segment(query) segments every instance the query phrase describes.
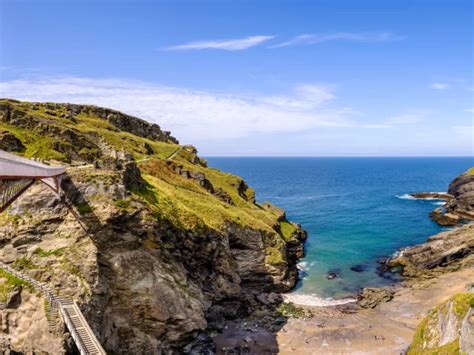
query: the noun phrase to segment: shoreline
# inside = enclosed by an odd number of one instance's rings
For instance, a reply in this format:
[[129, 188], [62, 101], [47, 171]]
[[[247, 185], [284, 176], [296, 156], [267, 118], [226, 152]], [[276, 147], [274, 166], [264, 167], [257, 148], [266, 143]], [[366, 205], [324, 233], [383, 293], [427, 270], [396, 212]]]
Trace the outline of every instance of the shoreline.
[[415, 280], [396, 287], [394, 298], [390, 301], [382, 304], [373, 309], [354, 309], [336, 306], [330, 307], [318, 307], [302, 306], [313, 314], [312, 318], [306, 319], [290, 318], [287, 323], [277, 334], [279, 352], [283, 354], [314, 354], [323, 353], [327, 354], [366, 353], [375, 354], [398, 353], [404, 353], [412, 341], [417, 326], [430, 309], [460, 292], [465, 292], [474, 279], [474, 266], [464, 269], [444, 274], [432, 279], [424, 280]]
[[[404, 277], [400, 283], [378, 289], [393, 292], [393, 299], [381, 302], [373, 308], [361, 308], [357, 300], [333, 304], [328, 300], [322, 303], [312, 302], [310, 297], [283, 297], [285, 301], [290, 300], [296, 306], [310, 312], [313, 316], [308, 319], [289, 318], [287, 323], [277, 334], [279, 353], [304, 354], [341, 354], [368, 353], [372, 354], [405, 353], [412, 341], [418, 325], [431, 309], [459, 292], [473, 292], [474, 272], [474, 263], [472, 263], [472, 254], [468, 254], [462, 258], [451, 260], [448, 265], [435, 267], [429, 270], [421, 269], [420, 273]], [[412, 249], [422, 249], [419, 253], [423, 254], [430, 243], [438, 243], [444, 239], [450, 240], [451, 234], [463, 234], [472, 239], [473, 223], [455, 228], [448, 232], [441, 232], [427, 238], [426, 242], [415, 246], [402, 248], [398, 252], [399, 256]], [[429, 256], [436, 259], [436, 255]]]

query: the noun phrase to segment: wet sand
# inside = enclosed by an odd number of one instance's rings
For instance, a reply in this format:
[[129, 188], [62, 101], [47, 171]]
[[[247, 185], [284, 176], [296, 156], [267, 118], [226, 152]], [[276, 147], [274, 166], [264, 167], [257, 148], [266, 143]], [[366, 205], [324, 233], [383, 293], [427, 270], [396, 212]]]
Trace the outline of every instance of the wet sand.
[[434, 279], [412, 282], [397, 288], [396, 293], [392, 301], [380, 305], [372, 310], [362, 310], [348, 313], [343, 311], [343, 307], [307, 307], [313, 312], [314, 316], [307, 320], [291, 318], [276, 335], [279, 354], [401, 354], [407, 349], [412, 340], [416, 327], [430, 309], [459, 292], [466, 292], [468, 285], [474, 282], [474, 269], [473, 267], [442, 275]]

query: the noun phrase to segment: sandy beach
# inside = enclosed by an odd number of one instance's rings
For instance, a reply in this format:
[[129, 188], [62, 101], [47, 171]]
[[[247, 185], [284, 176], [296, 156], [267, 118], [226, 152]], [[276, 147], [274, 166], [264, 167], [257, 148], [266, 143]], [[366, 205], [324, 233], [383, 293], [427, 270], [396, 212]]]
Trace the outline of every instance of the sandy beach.
[[308, 307], [314, 315], [311, 319], [302, 319], [290, 318], [287, 323], [277, 334], [277, 340], [279, 353], [284, 354], [403, 354], [411, 342], [417, 325], [430, 309], [459, 292], [465, 292], [474, 279], [474, 269], [473, 267], [442, 275], [435, 279], [407, 283], [403, 286], [398, 287], [392, 301], [380, 305], [374, 309], [348, 312], [340, 307]]

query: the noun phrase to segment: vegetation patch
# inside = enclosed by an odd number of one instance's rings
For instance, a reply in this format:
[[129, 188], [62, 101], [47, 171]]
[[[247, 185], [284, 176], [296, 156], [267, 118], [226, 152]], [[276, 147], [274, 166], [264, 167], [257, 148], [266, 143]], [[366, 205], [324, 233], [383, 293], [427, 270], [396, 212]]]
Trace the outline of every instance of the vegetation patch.
[[12, 265], [13, 268], [18, 268], [24, 270], [29, 270], [36, 269], [39, 267], [33, 263], [30, 259], [25, 257], [22, 257], [15, 260]]
[[285, 241], [289, 241], [297, 230], [295, 226], [291, 223], [290, 222], [285, 220], [286, 221], [281, 221], [279, 222], [280, 230], [281, 234], [285, 240]]
[[465, 175], [474, 175], [474, 167], [469, 168], [466, 172]]
[[11, 274], [0, 268], [0, 303], [4, 303], [8, 300], [8, 296], [11, 291], [17, 288], [22, 287], [29, 289], [31, 291], [34, 289], [32, 284], [21, 279], [12, 274]]
[[87, 203], [86, 202], [84, 203], [80, 203], [75, 205], [75, 206], [77, 210], [80, 215], [85, 215], [93, 212], [93, 208]]
[[54, 256], [58, 257], [63, 255], [64, 251], [67, 248], [60, 248], [48, 250], [45, 250], [39, 247], [32, 253], [40, 257], [45, 257]]
[[130, 207], [131, 203], [131, 201], [127, 199], [127, 200], [122, 199], [118, 199], [113, 201], [114, 205], [119, 208], [125, 210]]
[[442, 313], [446, 315], [449, 310], [449, 305], [451, 304], [452, 309], [457, 318], [460, 323], [469, 309], [474, 303], [474, 293], [462, 293], [454, 296], [442, 304], [431, 310], [418, 326], [412, 343], [409, 348], [408, 355], [421, 355], [436, 354], [440, 355], [459, 354], [459, 338], [454, 341], [439, 347], [429, 348], [425, 347], [432, 339], [433, 335], [431, 329], [438, 329], [439, 314]]
[[312, 317], [312, 313], [308, 311], [303, 308], [295, 306], [293, 303], [283, 303], [278, 306], [277, 311], [281, 316], [289, 318], [308, 318]]

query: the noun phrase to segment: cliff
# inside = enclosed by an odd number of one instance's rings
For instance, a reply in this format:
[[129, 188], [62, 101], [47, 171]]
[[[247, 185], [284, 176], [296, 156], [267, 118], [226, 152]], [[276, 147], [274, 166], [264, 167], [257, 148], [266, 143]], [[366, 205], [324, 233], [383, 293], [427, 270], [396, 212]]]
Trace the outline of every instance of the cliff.
[[[402, 249], [397, 255], [386, 262], [385, 267], [394, 270], [399, 270], [403, 276], [414, 278], [431, 278], [441, 273], [458, 269], [465, 266], [474, 266], [474, 224], [467, 224], [455, 229], [442, 232], [427, 239], [425, 243]], [[441, 225], [457, 225], [474, 219], [474, 171], [472, 167], [464, 174], [456, 178], [450, 183], [447, 194], [433, 193], [420, 193], [411, 195], [418, 198], [434, 198], [445, 199], [446, 203], [440, 208], [435, 209], [430, 216]]]
[[[258, 204], [254, 192], [241, 178], [208, 167], [192, 146], [179, 146], [177, 140], [158, 126], [119, 112], [93, 106], [0, 100], [0, 148], [29, 157], [67, 165], [68, 176], [61, 183], [65, 195], [58, 199], [45, 185], [35, 185], [0, 218], [0, 260], [49, 285], [60, 295], [78, 300], [82, 310], [105, 349], [114, 353], [212, 353], [214, 346], [210, 335], [223, 329], [226, 320], [265, 315], [272, 293], [290, 290], [297, 281], [297, 259], [303, 256], [302, 242], [307, 236], [300, 226], [287, 220], [284, 211], [268, 203]], [[0, 346], [18, 351], [40, 351], [55, 353], [68, 346], [61, 333], [50, 332], [43, 326], [47, 321], [41, 311], [38, 316], [42, 321], [25, 328], [25, 314], [36, 312], [40, 303], [34, 291], [8, 275], [0, 275], [0, 315], [2, 328]], [[11, 301], [12, 294], [19, 294], [17, 303]]]
[[462, 293], [455, 296], [431, 310], [427, 316], [423, 319], [417, 328], [413, 343], [409, 347], [408, 355], [417, 354], [474, 354], [474, 293]]
[[464, 221], [470, 221], [474, 220], [474, 168], [470, 168], [466, 172], [455, 179], [450, 184], [448, 190], [448, 196], [450, 196], [443, 207], [435, 209], [431, 214], [432, 219], [441, 225], [446, 226], [450, 226], [458, 224]]

